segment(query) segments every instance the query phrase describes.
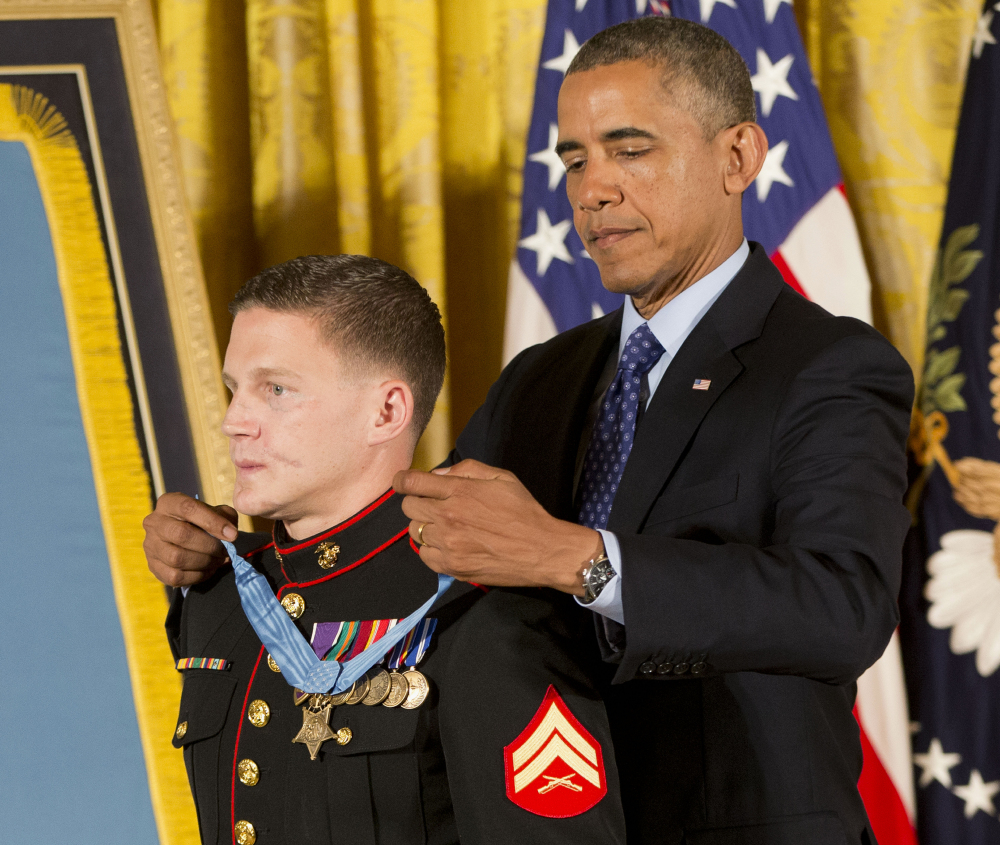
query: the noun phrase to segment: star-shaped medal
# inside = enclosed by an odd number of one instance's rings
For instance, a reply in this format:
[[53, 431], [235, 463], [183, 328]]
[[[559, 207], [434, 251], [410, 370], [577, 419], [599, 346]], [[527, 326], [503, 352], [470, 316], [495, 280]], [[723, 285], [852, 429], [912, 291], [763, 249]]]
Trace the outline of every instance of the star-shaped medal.
[[337, 735], [329, 726], [329, 722], [332, 706], [328, 703], [317, 711], [311, 710], [309, 706], [303, 706], [303, 724], [300, 730], [291, 742], [305, 744], [309, 751], [311, 760], [315, 760], [322, 744], [329, 739], [336, 739]]

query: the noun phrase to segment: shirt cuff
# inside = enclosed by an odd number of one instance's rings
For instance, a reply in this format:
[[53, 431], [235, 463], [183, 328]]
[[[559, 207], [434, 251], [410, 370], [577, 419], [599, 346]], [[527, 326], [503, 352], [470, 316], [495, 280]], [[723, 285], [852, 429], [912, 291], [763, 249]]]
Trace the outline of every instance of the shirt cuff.
[[608, 531], [598, 529], [603, 539], [606, 554], [612, 567], [616, 573], [605, 585], [599, 596], [591, 603], [585, 604], [577, 596], [576, 601], [582, 606], [624, 625], [624, 615], [621, 591], [621, 581], [622, 565], [620, 548], [616, 536]]

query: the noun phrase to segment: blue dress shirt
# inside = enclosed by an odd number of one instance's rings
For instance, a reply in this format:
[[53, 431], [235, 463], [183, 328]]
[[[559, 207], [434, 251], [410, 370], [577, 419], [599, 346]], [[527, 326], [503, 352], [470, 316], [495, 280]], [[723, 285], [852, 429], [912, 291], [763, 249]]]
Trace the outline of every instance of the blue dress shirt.
[[[748, 241], [744, 239], [738, 250], [718, 267], [664, 305], [646, 323], [666, 352], [647, 375], [649, 393], [646, 408], [672, 360], [690, 334], [742, 267], [749, 255]], [[600, 528], [607, 556], [616, 573], [593, 602], [584, 606], [625, 626], [621, 592], [623, 569], [620, 549], [616, 535]], [[626, 297], [618, 353], [620, 359], [629, 335], [645, 321], [636, 310], [630, 297]]]

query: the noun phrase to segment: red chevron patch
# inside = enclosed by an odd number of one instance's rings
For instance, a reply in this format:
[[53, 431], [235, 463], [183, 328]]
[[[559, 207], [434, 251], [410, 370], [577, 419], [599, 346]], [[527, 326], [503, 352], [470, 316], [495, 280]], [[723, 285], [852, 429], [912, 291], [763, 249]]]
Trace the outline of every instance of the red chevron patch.
[[507, 797], [517, 805], [534, 814], [552, 818], [565, 818], [581, 814], [598, 803], [606, 795], [607, 787], [601, 746], [570, 711], [554, 687], [550, 684], [540, 707], [526, 728], [504, 751]]

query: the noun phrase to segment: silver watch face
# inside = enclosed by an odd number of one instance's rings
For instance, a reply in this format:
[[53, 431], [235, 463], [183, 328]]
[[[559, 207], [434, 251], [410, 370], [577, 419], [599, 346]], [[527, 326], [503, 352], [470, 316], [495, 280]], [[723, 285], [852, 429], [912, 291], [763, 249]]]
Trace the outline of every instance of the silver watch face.
[[615, 571], [608, 558], [600, 560], [588, 569], [584, 582], [585, 594], [582, 600], [585, 604], [592, 602], [600, 595], [605, 585], [615, 576]]

